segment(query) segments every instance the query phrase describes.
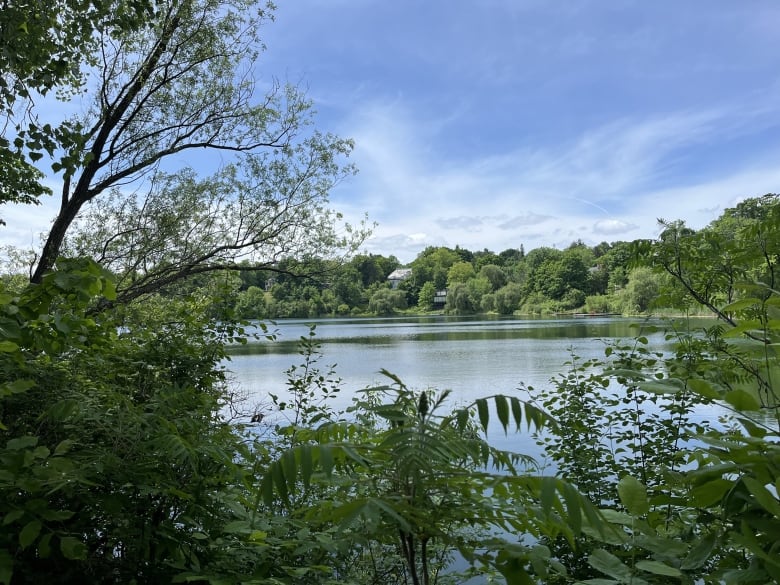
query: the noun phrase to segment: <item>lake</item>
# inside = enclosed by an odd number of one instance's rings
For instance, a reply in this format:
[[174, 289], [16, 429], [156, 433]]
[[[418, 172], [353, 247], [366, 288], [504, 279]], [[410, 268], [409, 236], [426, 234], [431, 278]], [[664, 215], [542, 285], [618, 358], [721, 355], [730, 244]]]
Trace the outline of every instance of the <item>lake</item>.
[[[518, 391], [519, 386], [548, 387], [553, 376], [563, 371], [572, 351], [582, 358], [603, 358], [605, 345], [611, 340], [632, 338], [640, 333], [642, 324], [661, 325], [660, 321], [645, 321], [635, 318], [605, 317], [567, 317], [528, 319], [506, 318], [472, 318], [436, 316], [428, 317], [281, 320], [268, 328], [277, 334], [276, 341], [264, 340], [230, 348], [231, 360], [228, 365], [240, 390], [266, 414], [266, 421], [273, 421], [282, 414], [270, 412], [268, 393], [286, 396], [286, 369], [302, 362], [298, 343], [299, 337], [308, 335], [310, 324], [316, 326], [316, 338], [321, 344], [322, 357], [318, 367], [324, 374], [332, 364], [344, 388], [331, 405], [337, 411], [348, 407], [356, 391], [389, 382], [379, 371], [384, 369], [396, 375], [411, 389], [435, 388], [451, 390], [451, 405], [467, 403], [476, 398], [498, 393], [527, 397], [527, 393]], [[539, 456], [538, 448], [530, 437], [511, 434], [507, 438], [498, 430], [491, 430], [490, 441], [498, 446]], [[669, 349], [661, 333], [648, 335], [652, 347]], [[719, 408], [698, 414], [703, 417], [717, 416]]]

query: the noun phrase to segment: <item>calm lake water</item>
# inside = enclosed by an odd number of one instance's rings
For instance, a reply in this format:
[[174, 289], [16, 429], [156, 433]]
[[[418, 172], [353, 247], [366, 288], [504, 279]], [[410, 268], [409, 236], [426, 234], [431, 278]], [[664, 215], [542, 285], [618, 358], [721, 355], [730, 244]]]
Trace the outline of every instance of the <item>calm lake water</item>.
[[[286, 369], [302, 363], [298, 341], [301, 336], [307, 336], [311, 324], [316, 325], [316, 338], [321, 345], [320, 371], [325, 373], [330, 365], [335, 365], [336, 375], [342, 379], [342, 391], [329, 405], [338, 411], [348, 407], [356, 391], [391, 382], [379, 372], [384, 369], [396, 375], [411, 389], [435, 388], [451, 390], [451, 405], [466, 403], [476, 398], [498, 393], [528, 397], [527, 393], [517, 390], [523, 385], [538, 388], [549, 387], [551, 377], [566, 370], [564, 363], [570, 359], [572, 351], [582, 358], [602, 357], [607, 342], [616, 339], [629, 339], [639, 334], [642, 324], [660, 325], [659, 321], [644, 322], [636, 318], [586, 317], [524, 319], [473, 319], [440, 316], [411, 319], [407, 318], [282, 320], [268, 327], [278, 335], [276, 341], [263, 340], [231, 349], [231, 360], [228, 365], [240, 389], [262, 410], [270, 408], [269, 393], [286, 396]], [[531, 437], [512, 435], [505, 437], [497, 428], [489, 439], [498, 446], [540, 456]], [[652, 347], [666, 349], [662, 333], [648, 335]], [[272, 421], [282, 413], [267, 412], [267, 420]], [[701, 412], [702, 417], [717, 416], [716, 412]]]

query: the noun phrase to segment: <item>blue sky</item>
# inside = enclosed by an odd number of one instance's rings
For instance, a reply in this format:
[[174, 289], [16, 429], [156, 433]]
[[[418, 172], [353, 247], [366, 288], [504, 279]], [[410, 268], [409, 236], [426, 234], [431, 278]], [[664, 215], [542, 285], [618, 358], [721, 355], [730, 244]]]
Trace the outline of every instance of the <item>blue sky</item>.
[[780, 3], [773, 1], [485, 0], [481, 1], [439, 0], [291, 0], [279, 2], [276, 21], [266, 34], [268, 49], [261, 69], [293, 81], [304, 80], [317, 107], [320, 127], [354, 138], [359, 175], [333, 190], [333, 205], [355, 219], [365, 212], [379, 224], [365, 249], [410, 261], [425, 245], [445, 245], [499, 251], [509, 247], [565, 246], [579, 238], [589, 244], [657, 235], [657, 217], [687, 220], [692, 227], [702, 227], [740, 199], [779, 190], [780, 181]]
[[740, 199], [780, 190], [780, 3], [775, 0], [726, 1], [536, 0], [278, 0], [277, 20], [266, 29], [267, 50], [256, 68], [261, 75], [304, 84], [317, 109], [317, 127], [357, 141], [352, 159], [361, 172], [332, 191], [332, 206], [354, 221], [366, 214], [378, 224], [364, 250], [410, 261], [427, 245], [444, 245], [498, 251], [512, 247], [566, 246], [578, 238], [589, 244], [657, 235], [656, 218], [684, 219], [693, 227], [702, 227]]

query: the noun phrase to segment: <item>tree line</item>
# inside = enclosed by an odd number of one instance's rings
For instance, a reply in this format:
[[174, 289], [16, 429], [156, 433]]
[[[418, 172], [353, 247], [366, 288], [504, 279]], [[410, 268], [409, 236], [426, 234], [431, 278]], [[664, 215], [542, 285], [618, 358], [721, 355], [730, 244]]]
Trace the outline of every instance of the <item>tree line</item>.
[[[666, 278], [637, 263], [635, 252], [641, 241], [604, 243], [591, 247], [578, 240], [564, 250], [548, 247], [535, 248], [526, 254], [522, 246], [495, 253], [486, 249], [474, 252], [460, 247], [427, 247], [408, 266], [402, 266], [397, 257], [374, 254], [358, 254], [346, 261], [300, 260], [286, 259], [278, 265], [286, 270], [305, 265], [309, 278], [303, 279], [283, 273], [257, 270], [247, 265], [232, 282], [236, 290], [234, 304], [238, 315], [249, 319], [359, 315], [386, 315], [396, 313], [424, 313], [434, 311], [458, 314], [493, 313], [502, 315], [577, 312], [608, 314], [638, 314], [647, 312]], [[409, 276], [393, 284], [387, 279], [397, 268], [408, 268]], [[437, 302], [437, 292], [446, 291], [446, 302]]]

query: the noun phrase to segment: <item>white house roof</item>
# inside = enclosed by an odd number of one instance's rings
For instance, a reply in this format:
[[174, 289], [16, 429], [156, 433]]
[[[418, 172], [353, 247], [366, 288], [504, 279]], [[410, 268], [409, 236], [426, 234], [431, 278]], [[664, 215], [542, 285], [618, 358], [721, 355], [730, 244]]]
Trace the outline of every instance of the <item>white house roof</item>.
[[388, 280], [403, 280], [410, 277], [413, 269], [407, 268], [400, 268], [395, 270], [388, 276]]

